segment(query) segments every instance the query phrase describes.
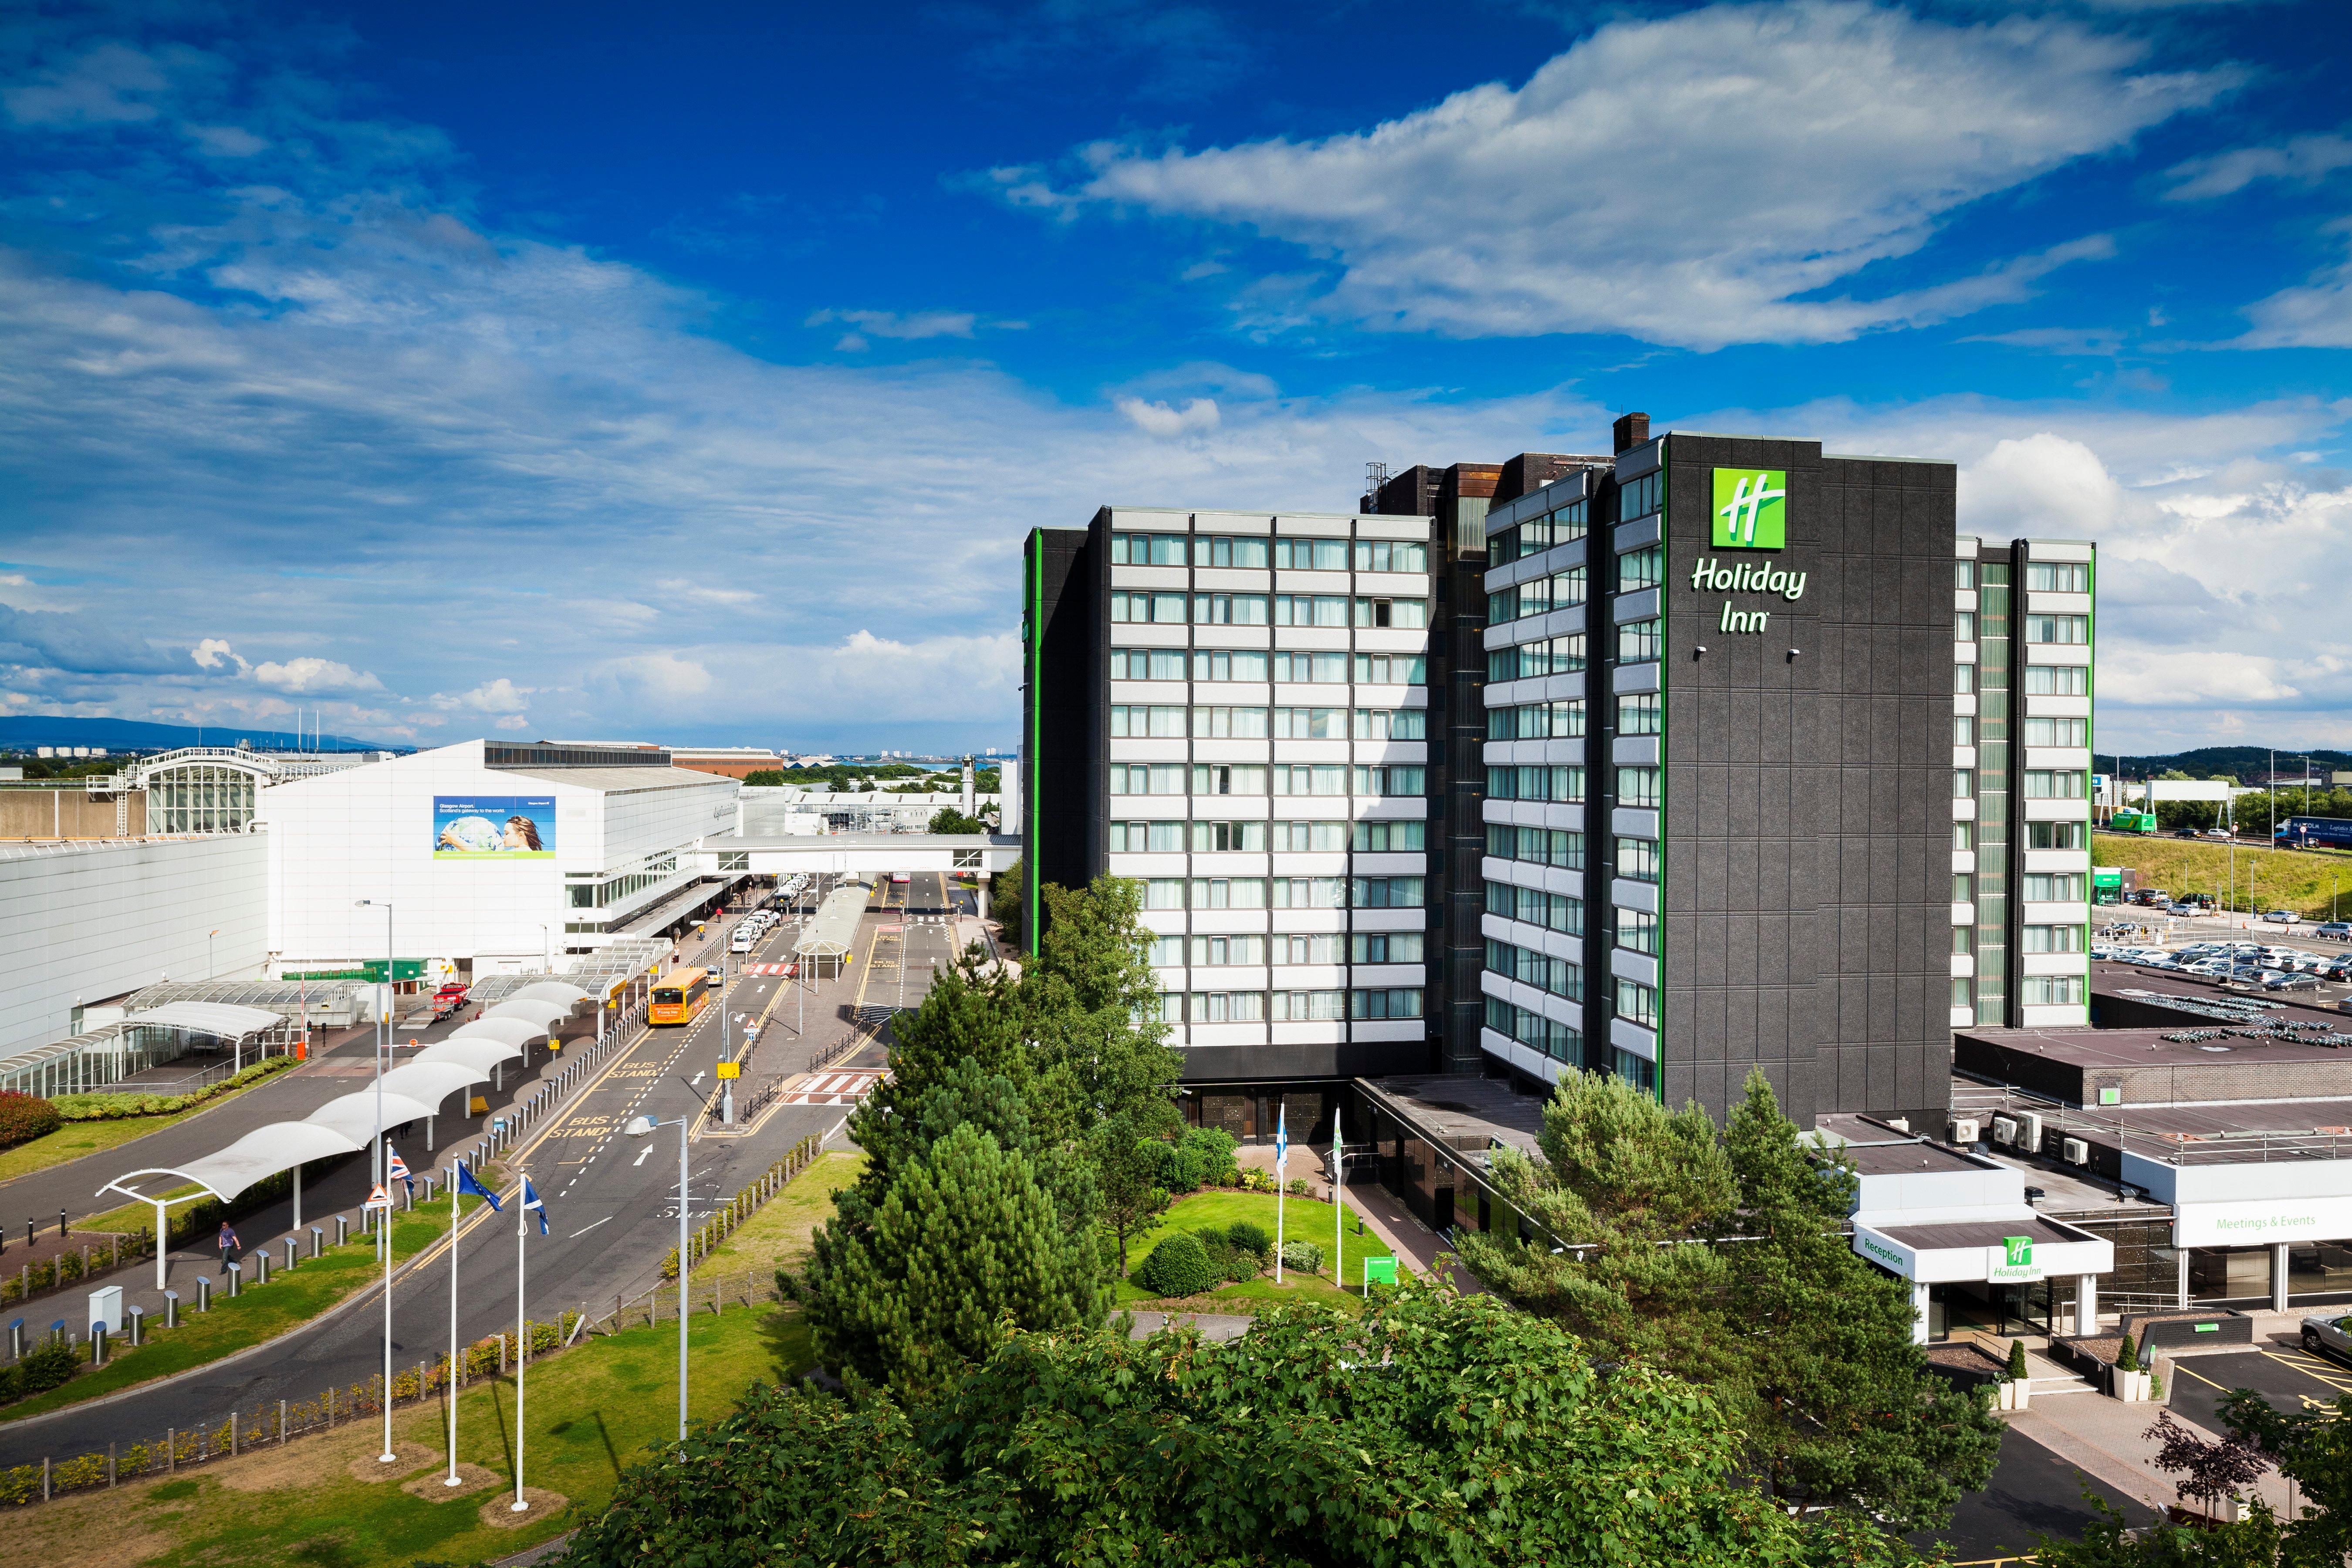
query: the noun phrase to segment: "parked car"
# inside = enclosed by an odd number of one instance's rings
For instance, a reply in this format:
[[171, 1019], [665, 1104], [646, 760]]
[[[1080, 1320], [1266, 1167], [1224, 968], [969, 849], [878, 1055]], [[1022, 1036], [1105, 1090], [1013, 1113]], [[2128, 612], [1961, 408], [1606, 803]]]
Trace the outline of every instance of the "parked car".
[[2304, 973], [2275, 973], [2263, 982], [2263, 989], [2274, 991], [2316, 990], [2321, 983], [2315, 975]]
[[2331, 1311], [2305, 1316], [2301, 1328], [2302, 1342], [2306, 1351], [2314, 1352], [2331, 1352], [2341, 1357], [2352, 1360], [2352, 1315], [2339, 1315]]
[[2352, 942], [2352, 922], [2332, 921], [2318, 924], [2314, 930], [2313, 936], [2340, 942]]
[[2192, 916], [2200, 912], [2199, 906], [2184, 902], [2176, 901], [2166, 905], [2163, 912], [2174, 916]]
[[2290, 925], [2301, 923], [2302, 918], [2297, 912], [2285, 910], [2273, 910], [2263, 913], [2260, 918], [2265, 922]]

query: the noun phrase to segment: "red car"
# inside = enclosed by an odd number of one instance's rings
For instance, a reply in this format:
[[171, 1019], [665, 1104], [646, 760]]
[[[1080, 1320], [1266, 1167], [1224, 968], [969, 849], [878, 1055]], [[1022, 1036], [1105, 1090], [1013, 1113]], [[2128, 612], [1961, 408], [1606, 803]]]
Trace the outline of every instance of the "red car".
[[447, 1017], [464, 1006], [467, 1003], [468, 988], [461, 984], [451, 983], [443, 985], [436, 990], [433, 1001], [433, 1013], [436, 1020]]

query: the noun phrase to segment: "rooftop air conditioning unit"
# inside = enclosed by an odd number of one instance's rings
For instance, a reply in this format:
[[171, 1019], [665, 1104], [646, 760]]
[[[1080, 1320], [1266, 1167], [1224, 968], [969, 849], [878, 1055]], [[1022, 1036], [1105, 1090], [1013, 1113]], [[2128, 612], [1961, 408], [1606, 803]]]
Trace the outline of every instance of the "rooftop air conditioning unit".
[[1973, 1117], [1952, 1117], [1948, 1121], [1948, 1142], [1957, 1145], [1969, 1145], [1977, 1142], [1981, 1135], [1979, 1121]]
[[1992, 1139], [1997, 1144], [2012, 1145], [2017, 1142], [2018, 1122], [2007, 1114], [1994, 1117], [1992, 1123]]
[[2076, 1164], [2087, 1163], [2088, 1151], [2086, 1142], [2080, 1138], [2069, 1137], [2064, 1139], [2062, 1145], [2063, 1156], [2066, 1163]]
[[2021, 1112], [2019, 1119], [2019, 1127], [2015, 1143], [2018, 1148], [2028, 1153], [2037, 1153], [2041, 1151], [2044, 1129], [2042, 1117], [2039, 1113]]

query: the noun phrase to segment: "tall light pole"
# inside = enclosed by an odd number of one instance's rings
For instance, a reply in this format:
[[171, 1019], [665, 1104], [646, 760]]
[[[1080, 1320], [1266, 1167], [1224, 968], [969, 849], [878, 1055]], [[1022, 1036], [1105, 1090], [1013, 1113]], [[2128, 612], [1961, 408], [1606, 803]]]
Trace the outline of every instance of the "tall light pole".
[[542, 932], [542, 973], [551, 974], [551, 936], [550, 927], [546, 922], [540, 922], [540, 928]]
[[649, 1136], [659, 1127], [675, 1125], [680, 1130], [677, 1262], [679, 1291], [677, 1388], [677, 1434], [682, 1459], [688, 1422], [688, 1321], [690, 1314], [688, 1302], [688, 1251], [689, 1156], [688, 1134], [693, 1117], [682, 1116], [674, 1122], [655, 1121], [652, 1117], [640, 1115], [624, 1126], [624, 1134], [633, 1138]]
[[215, 928], [208, 932], [208, 960], [207, 977], [208, 981], [216, 978], [216, 939], [219, 933], [219, 928]]
[[[391, 1206], [387, 1189], [379, 1224], [379, 1247], [384, 1266], [383, 1348], [383, 1450], [378, 1457], [381, 1463], [394, 1463], [399, 1458], [394, 1448], [391, 1428], [392, 1381], [392, 1286]], [[377, 1186], [383, 1186], [385, 1128], [383, 1083], [383, 1059], [390, 1037], [390, 1012], [394, 967], [393, 904], [387, 900], [360, 900], [356, 907], [381, 907], [385, 913], [387, 931], [385, 1003], [379, 1028], [375, 1089], [376, 1103], [375, 1133], [371, 1146]]]

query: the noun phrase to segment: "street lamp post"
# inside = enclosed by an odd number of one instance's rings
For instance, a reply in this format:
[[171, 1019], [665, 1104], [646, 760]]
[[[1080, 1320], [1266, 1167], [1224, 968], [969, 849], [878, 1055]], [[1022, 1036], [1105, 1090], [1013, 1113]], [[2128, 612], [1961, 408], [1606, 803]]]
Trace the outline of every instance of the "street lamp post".
[[675, 1125], [680, 1130], [677, 1262], [680, 1296], [678, 1319], [677, 1429], [681, 1459], [688, 1431], [688, 1321], [689, 1313], [688, 1300], [688, 1252], [689, 1157], [688, 1134], [693, 1119], [689, 1114], [670, 1121], [656, 1121], [653, 1117], [639, 1115], [625, 1125], [624, 1135], [633, 1138], [649, 1136], [659, 1127]]
[[[388, 1192], [378, 1225], [379, 1247], [384, 1266], [383, 1348], [383, 1447], [378, 1459], [385, 1464], [397, 1461], [391, 1433], [392, 1379], [392, 1287], [391, 1207]], [[383, 1060], [390, 1042], [390, 1002], [394, 967], [393, 904], [388, 900], [360, 900], [356, 907], [381, 907], [385, 913], [387, 929], [387, 960], [383, 1016], [380, 1024], [379, 1045], [376, 1059], [376, 1122], [372, 1152], [377, 1186], [383, 1185], [385, 1126], [383, 1090]]]

